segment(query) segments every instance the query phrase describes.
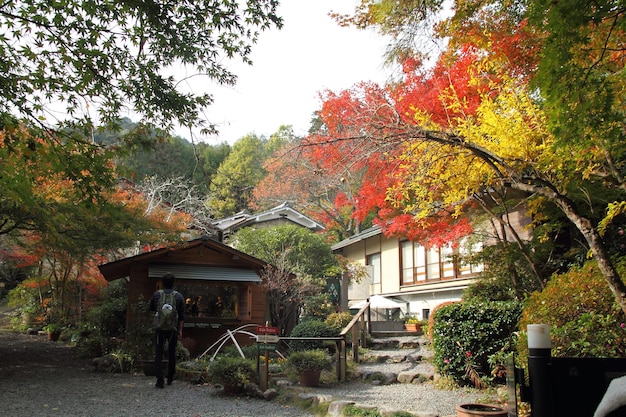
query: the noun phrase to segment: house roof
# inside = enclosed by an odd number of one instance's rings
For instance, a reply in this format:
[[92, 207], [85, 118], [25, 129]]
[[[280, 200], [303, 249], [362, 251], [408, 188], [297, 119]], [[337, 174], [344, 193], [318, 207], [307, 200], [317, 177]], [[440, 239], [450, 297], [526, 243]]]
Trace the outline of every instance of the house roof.
[[247, 226], [275, 220], [286, 220], [307, 228], [313, 231], [319, 231], [324, 230], [324, 226], [307, 216], [294, 209], [286, 202], [267, 211], [256, 214], [251, 214], [244, 211], [238, 213], [233, 216], [218, 220], [212, 222], [212, 226], [222, 231], [234, 231]]
[[332, 251], [337, 251], [341, 249], [351, 245], [365, 240], [371, 237], [376, 236], [382, 233], [381, 227], [377, 226], [373, 226], [373, 227], [366, 229], [361, 232], [339, 242], [330, 247]]
[[[98, 267], [100, 271], [107, 281], [111, 281], [129, 276], [132, 265], [138, 262], [144, 262], [157, 264], [162, 261], [164, 256], [170, 256], [174, 254], [198, 247], [204, 247], [211, 250], [216, 251], [237, 261], [238, 268], [228, 268], [232, 273], [232, 270], [252, 269], [258, 271], [267, 266], [266, 262], [237, 250], [220, 242], [206, 237], [200, 238], [180, 243], [173, 246], [158, 249], [104, 264]], [[220, 274], [228, 273], [224, 267]], [[193, 274], [193, 269], [188, 273]]]

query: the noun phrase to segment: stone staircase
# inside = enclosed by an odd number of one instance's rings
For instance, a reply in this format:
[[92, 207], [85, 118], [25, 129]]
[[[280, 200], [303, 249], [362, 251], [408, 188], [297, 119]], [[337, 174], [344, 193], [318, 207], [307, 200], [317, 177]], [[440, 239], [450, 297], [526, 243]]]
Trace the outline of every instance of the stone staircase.
[[396, 336], [373, 339], [370, 346], [359, 356], [359, 363], [355, 366], [354, 377], [368, 381], [374, 384], [410, 383], [419, 383], [435, 379], [435, 369], [430, 360], [433, 355], [429, 339], [422, 335], [418, 336]]

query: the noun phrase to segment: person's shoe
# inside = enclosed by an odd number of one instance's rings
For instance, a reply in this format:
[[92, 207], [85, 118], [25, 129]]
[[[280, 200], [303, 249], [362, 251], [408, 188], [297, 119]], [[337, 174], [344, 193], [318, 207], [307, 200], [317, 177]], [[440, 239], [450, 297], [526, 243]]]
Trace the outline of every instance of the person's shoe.
[[156, 388], [164, 388], [164, 383], [162, 379], [161, 380], [157, 380], [156, 384], [155, 385]]
[[167, 385], [171, 385], [173, 380], [172, 378], [167, 378]]

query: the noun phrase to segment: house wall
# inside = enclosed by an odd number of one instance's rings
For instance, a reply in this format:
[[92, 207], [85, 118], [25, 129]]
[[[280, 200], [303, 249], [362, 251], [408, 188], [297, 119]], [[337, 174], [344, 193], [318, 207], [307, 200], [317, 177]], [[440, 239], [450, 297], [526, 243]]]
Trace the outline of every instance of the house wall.
[[[370, 275], [359, 283], [351, 283], [348, 289], [348, 304], [351, 305], [372, 295], [380, 294], [405, 305], [401, 309], [402, 313], [415, 315], [419, 318], [425, 318], [422, 314], [431, 312], [439, 305], [446, 302], [461, 300], [463, 290], [472, 282], [472, 278], [460, 278], [430, 282], [415, 285], [401, 286], [400, 241], [396, 238], [387, 238], [381, 233], [371, 237], [357, 241], [350, 245], [342, 248], [341, 254], [356, 263], [365, 266]], [[371, 284], [371, 266], [366, 266], [367, 256], [375, 253], [380, 253], [380, 260], [381, 278], [379, 284]]]
[[[247, 282], [232, 282], [210, 281], [211, 284], [237, 286], [238, 309], [236, 318], [225, 318], [209, 317], [205, 318], [186, 316], [183, 332], [183, 343], [189, 349], [192, 356], [200, 354], [226, 333], [228, 329], [232, 331], [244, 325], [250, 325], [248, 330], [254, 332], [256, 325], [263, 325], [266, 321], [266, 293], [260, 284]], [[136, 303], [142, 300], [147, 303], [155, 291], [161, 288], [161, 280], [149, 276], [149, 262], [137, 262], [130, 265], [130, 279], [128, 291], [129, 303], [127, 318], [127, 322], [133, 319], [133, 311], [136, 311]], [[158, 263], [167, 261], [167, 263], [207, 264], [217, 266], [233, 266], [235, 262], [219, 253], [206, 248], [195, 248], [176, 256], [150, 259], [150, 263]], [[200, 282], [199, 280], [176, 279], [175, 289]], [[255, 342], [248, 335], [242, 334], [237, 336], [238, 342], [243, 345], [249, 345]], [[182, 293], [185, 298], [189, 295]]]
[[[342, 246], [338, 251], [353, 262], [365, 266], [370, 276], [359, 283], [351, 283], [347, 290], [348, 305], [352, 305], [373, 295], [382, 295], [404, 304], [403, 313], [415, 315], [420, 318], [424, 318], [440, 304], [448, 302], [460, 301], [465, 288], [472, 283], [476, 272], [481, 269], [472, 269], [470, 273], [457, 271], [458, 276], [422, 281], [409, 285], [401, 285], [402, 267], [400, 254], [401, 250], [400, 241], [396, 238], [387, 238], [381, 233], [373, 233], [367, 230], [362, 238], [352, 237], [354, 241]], [[526, 206], [520, 205], [508, 211], [508, 219], [518, 235], [523, 240], [529, 240], [532, 234], [531, 221], [526, 214]], [[486, 222], [480, 229], [492, 236], [484, 241], [485, 245], [493, 244], [497, 238], [512, 240], [512, 231], [504, 231], [490, 228], [492, 223]], [[367, 256], [375, 253], [380, 253], [380, 283], [373, 285], [371, 279], [373, 268], [367, 265]]]

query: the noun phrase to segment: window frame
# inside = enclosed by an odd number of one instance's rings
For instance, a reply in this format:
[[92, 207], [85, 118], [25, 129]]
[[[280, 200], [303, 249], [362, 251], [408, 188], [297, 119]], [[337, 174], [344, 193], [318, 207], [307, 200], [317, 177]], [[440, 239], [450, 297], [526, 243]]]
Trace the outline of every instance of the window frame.
[[432, 247], [428, 249], [418, 243], [407, 240], [399, 241], [400, 273], [400, 287], [406, 286], [417, 285], [433, 282], [465, 278], [474, 276], [483, 269], [483, 265], [466, 264], [468, 263], [460, 264], [459, 259], [459, 255], [472, 253], [478, 250], [482, 249], [482, 243], [473, 244], [471, 248], [464, 248], [468, 240], [462, 240], [460, 248], [453, 248], [451, 244], [440, 247]]

